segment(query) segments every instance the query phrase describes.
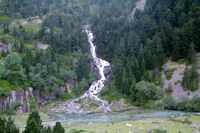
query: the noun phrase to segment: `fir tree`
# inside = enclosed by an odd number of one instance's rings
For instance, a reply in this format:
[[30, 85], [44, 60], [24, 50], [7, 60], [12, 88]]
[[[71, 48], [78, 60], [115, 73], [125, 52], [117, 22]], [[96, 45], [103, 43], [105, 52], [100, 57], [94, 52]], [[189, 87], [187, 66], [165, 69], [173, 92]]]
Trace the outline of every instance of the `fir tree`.
[[64, 133], [65, 131], [60, 122], [56, 122], [56, 124], [53, 129], [53, 133]]
[[[27, 124], [23, 133], [41, 133], [40, 130], [40, 128], [35, 120], [36, 119], [31, 119], [27, 121]], [[30, 116], [29, 115], [29, 117], [30, 117]]]

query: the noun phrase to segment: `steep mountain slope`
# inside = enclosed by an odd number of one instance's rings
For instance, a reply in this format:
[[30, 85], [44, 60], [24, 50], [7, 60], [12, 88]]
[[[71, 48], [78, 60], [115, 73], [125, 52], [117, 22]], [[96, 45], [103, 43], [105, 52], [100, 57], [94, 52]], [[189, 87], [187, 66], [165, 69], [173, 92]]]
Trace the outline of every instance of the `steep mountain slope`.
[[[2, 45], [0, 63], [0, 86], [1, 102], [5, 100], [12, 90], [18, 91], [22, 88], [26, 90], [30, 87], [38, 91], [43, 97], [47, 98], [52, 95], [56, 99], [63, 100], [78, 97], [84, 93], [98, 76], [94, 73], [98, 71], [94, 66], [89, 50], [89, 46], [86, 35], [83, 31], [83, 26], [89, 23], [94, 34], [94, 43], [97, 47], [97, 55], [102, 58], [110, 62], [112, 71], [109, 81], [103, 90], [100, 95], [108, 99], [111, 103], [114, 95], [119, 101], [122, 97], [134, 105], [148, 107], [154, 104], [156, 100], [165, 99], [162, 101], [174, 102], [171, 97], [165, 98], [163, 93], [162, 78], [164, 78], [164, 89], [169, 88], [169, 81], [175, 89], [172, 95], [176, 100], [180, 100], [179, 94], [187, 95], [186, 91], [180, 91], [182, 83], [186, 90], [191, 90], [195, 91], [197, 89], [197, 79], [198, 75], [196, 71], [198, 71], [195, 58], [195, 52], [200, 52], [200, 42], [199, 38], [200, 34], [200, 4], [199, 0], [133, 0], [58, 0], [36, 0], [10, 1], [2, 0], [0, 3], [0, 41]], [[196, 106], [188, 106], [188, 110], [195, 111], [199, 110], [199, 98], [189, 101], [183, 101]], [[167, 63], [168, 68], [176, 67], [177, 70], [173, 69], [168, 71], [162, 68], [170, 57], [173, 63]], [[185, 69], [186, 65], [181, 65], [175, 64], [181, 59], [186, 61], [191, 68]], [[172, 80], [165, 79], [173, 72]], [[33, 106], [37, 105], [38, 101], [35, 100]], [[179, 108], [179, 110], [186, 110], [186, 108]], [[18, 107], [19, 103], [12, 106]], [[135, 21], [128, 21], [133, 18]], [[163, 75], [169, 72], [169, 75]], [[184, 81], [181, 82], [182, 76]], [[183, 71], [184, 75], [180, 75]], [[178, 109], [174, 107], [171, 109]]]

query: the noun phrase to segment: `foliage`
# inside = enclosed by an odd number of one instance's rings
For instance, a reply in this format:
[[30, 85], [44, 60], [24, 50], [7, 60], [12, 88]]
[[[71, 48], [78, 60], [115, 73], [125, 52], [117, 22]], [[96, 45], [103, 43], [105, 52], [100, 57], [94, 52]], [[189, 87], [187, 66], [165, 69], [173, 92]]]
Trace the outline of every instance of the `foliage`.
[[3, 79], [5, 79], [9, 81], [9, 82], [13, 84], [20, 85], [25, 82], [26, 78], [25, 80], [26, 77], [24, 73], [24, 71], [21, 64], [21, 59], [17, 53], [13, 52], [11, 53], [8, 55], [7, 55], [5, 59], [3, 69], [4, 67], [4, 72]]
[[176, 72], [177, 68], [171, 68], [173, 69], [169, 69], [165, 71], [166, 79], [169, 80], [171, 79], [174, 72], [175, 70]]
[[191, 70], [190, 68], [189, 70], [187, 67], [184, 73], [184, 76], [182, 82], [182, 84], [185, 90], [195, 91], [196, 90], [199, 88], [198, 83], [199, 83], [198, 79], [199, 75], [197, 72], [197, 69], [194, 65]]
[[53, 129], [53, 133], [64, 133], [65, 131], [60, 122], [56, 122], [56, 124]]
[[12, 119], [9, 117], [7, 121], [5, 118], [1, 118], [0, 116], [0, 132], [3, 133], [19, 133], [19, 128], [15, 126], [15, 125]]
[[27, 124], [23, 133], [40, 133], [40, 129], [37, 124], [35, 120], [34, 119], [30, 119], [32, 120], [27, 121]]
[[184, 124], [185, 123], [189, 125], [193, 124], [192, 123], [187, 116], [184, 120]]
[[40, 116], [38, 112], [37, 111], [33, 111], [29, 116], [28, 121], [27, 119], [27, 124], [23, 133], [64, 133], [65, 131], [60, 122], [56, 122], [56, 123], [55, 127], [54, 125], [53, 132], [50, 127], [44, 127], [42, 124], [42, 119], [41, 121]]
[[[32, 125], [33, 124], [34, 126], [38, 127], [40, 131], [40, 129], [42, 129], [44, 127], [42, 126], [42, 121], [41, 121], [39, 113], [37, 111], [33, 111], [29, 116], [28, 120], [27, 121], [28, 124], [30, 122], [30, 125]], [[28, 127], [27, 128], [28, 128]], [[28, 129], [27, 130], [28, 130]]]
[[177, 110], [191, 112], [199, 112], [200, 110], [200, 99], [199, 97], [195, 97], [191, 99], [187, 98], [182, 97], [184, 98], [179, 102], [176, 102], [172, 97], [168, 97], [164, 103], [164, 108], [166, 109], [173, 110]]
[[9, 109], [8, 114], [10, 114], [10, 115], [14, 113], [15, 110], [21, 106], [21, 103], [17, 101], [15, 101], [10, 105]]
[[137, 104], [140, 105], [140, 106], [146, 104], [144, 103], [150, 99], [156, 99], [160, 98], [160, 94], [162, 94], [157, 88], [154, 84], [146, 81], [140, 81], [142, 82], [138, 82], [135, 87], [135, 91], [133, 97], [135, 101], [136, 99]]

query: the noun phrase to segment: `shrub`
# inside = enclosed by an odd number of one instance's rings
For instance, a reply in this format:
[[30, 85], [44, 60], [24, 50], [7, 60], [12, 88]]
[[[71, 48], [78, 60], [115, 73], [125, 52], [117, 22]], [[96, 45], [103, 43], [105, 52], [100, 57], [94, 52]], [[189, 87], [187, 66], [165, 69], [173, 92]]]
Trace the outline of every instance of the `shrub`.
[[192, 99], [186, 98], [182, 97], [184, 98], [179, 102], [176, 102], [172, 97], [169, 97], [165, 100], [164, 104], [164, 108], [166, 109], [175, 110], [186, 111], [195, 112], [199, 112], [200, 110], [200, 97], [193, 97]]
[[172, 96], [171, 96], [167, 98], [164, 103], [164, 108], [167, 109], [171, 109], [172, 110], [176, 108], [176, 103]]
[[169, 80], [171, 79], [173, 74], [176, 69], [177, 71], [177, 68], [170, 68], [172, 69], [167, 69], [169, 70], [165, 71], [166, 79]]
[[13, 103], [12, 103], [9, 108], [8, 114], [13, 114], [15, 110], [21, 106], [21, 103], [17, 101]]
[[5, 118], [1, 118], [0, 116], [0, 133], [19, 133], [19, 128], [16, 127], [12, 119], [9, 117], [7, 121]]
[[190, 118], [187, 117], [184, 119], [184, 123], [189, 124], [189, 125], [193, 123], [188, 119]]
[[135, 100], [136, 100], [138, 105], [144, 105], [144, 104], [147, 100], [154, 99], [158, 99], [161, 94], [160, 95], [161, 91], [159, 91], [155, 85], [155, 84], [149, 82], [143, 81], [140, 82], [139, 81], [136, 85], [135, 90], [135, 94], [133, 95]]
[[198, 89], [198, 78], [199, 76], [196, 70], [196, 67], [192, 67], [192, 69], [185, 68], [187, 69], [185, 70], [183, 79], [182, 84], [184, 88], [184, 90], [187, 90], [194, 91]]

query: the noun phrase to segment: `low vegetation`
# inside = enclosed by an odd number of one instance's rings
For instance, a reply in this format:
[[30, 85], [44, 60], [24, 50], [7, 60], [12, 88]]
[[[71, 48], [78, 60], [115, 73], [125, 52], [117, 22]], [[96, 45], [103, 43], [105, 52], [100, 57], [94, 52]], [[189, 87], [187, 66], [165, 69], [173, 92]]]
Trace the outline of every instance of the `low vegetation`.
[[200, 112], [200, 99], [199, 97], [195, 97], [191, 99], [187, 98], [182, 98], [182, 100], [178, 102], [176, 102], [171, 96], [167, 98], [164, 103], [164, 107], [165, 109], [174, 110], [186, 111], [191, 112]]
[[174, 72], [175, 70], [176, 72], [177, 68], [173, 68], [169, 69], [165, 71], [166, 79], [169, 80], [171, 79]]
[[146, 81], [140, 81], [142, 82], [138, 82], [135, 86], [135, 89], [133, 91], [133, 95], [132, 93], [133, 99], [136, 103], [137, 105], [141, 106], [145, 104], [145, 102], [146, 104], [148, 100], [156, 100], [160, 98], [162, 98], [162, 91], [157, 88], [154, 84]]
[[199, 79], [199, 73], [198, 75], [196, 66], [192, 66], [192, 69], [188, 69], [187, 67], [184, 73], [184, 76], [182, 82], [182, 84], [184, 88], [184, 90], [187, 90], [194, 91], [199, 89], [199, 82], [198, 77]]

